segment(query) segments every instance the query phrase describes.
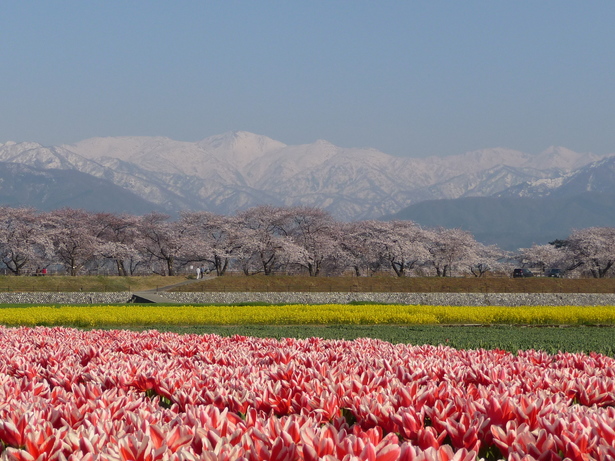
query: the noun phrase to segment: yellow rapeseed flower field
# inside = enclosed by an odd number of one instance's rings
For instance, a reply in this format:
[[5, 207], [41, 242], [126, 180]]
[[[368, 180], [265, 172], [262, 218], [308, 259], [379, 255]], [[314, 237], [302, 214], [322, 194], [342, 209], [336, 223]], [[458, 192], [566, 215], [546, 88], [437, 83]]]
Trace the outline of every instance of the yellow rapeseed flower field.
[[200, 306], [180, 305], [176, 306], [138, 305], [112, 306], [72, 306], [52, 307], [46, 306], [0, 309], [0, 324], [8, 326], [75, 326], [79, 327], [173, 325], [244, 325], [251, 324], [274, 325], [308, 325], [347, 324], [364, 325], [387, 324], [409, 325], [414, 324], [515, 324], [552, 325], [615, 324], [615, 306], [525, 306], [521, 307], [479, 306], [382, 305], [363, 305], [330, 304], [326, 305], [218, 306]]

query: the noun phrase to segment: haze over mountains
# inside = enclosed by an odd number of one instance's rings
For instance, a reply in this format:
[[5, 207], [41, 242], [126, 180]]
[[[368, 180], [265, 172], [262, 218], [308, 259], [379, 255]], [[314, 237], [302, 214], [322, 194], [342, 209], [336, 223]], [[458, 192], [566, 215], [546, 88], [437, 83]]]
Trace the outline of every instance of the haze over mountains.
[[[339, 220], [374, 219], [393, 214], [428, 200], [433, 213], [448, 200], [473, 197], [491, 197], [493, 201], [523, 199], [562, 200], [589, 192], [596, 194], [615, 194], [615, 157], [577, 153], [562, 147], [552, 147], [537, 155], [501, 148], [487, 149], [446, 157], [410, 158], [394, 157], [374, 149], [342, 148], [322, 140], [310, 144], [290, 146], [265, 136], [244, 132], [230, 132], [206, 138], [198, 142], [184, 142], [162, 137], [115, 137], [87, 139], [76, 144], [46, 147], [32, 142], [0, 144], [0, 201], [11, 206], [25, 205], [46, 209], [68, 206], [117, 212], [144, 213], [155, 209], [175, 213], [182, 210], [207, 210], [222, 214], [231, 214], [239, 210], [262, 204], [289, 206], [306, 205], [327, 209]], [[18, 171], [24, 176], [21, 186], [13, 180]], [[24, 194], [31, 189], [38, 192]]]

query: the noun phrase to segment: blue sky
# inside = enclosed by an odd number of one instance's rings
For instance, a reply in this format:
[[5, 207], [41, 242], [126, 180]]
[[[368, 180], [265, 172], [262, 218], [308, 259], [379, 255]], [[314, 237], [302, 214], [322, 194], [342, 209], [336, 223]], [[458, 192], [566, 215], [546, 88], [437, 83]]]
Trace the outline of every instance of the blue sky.
[[507, 147], [535, 153], [555, 144], [581, 152], [614, 153], [615, 145], [615, 1], [522, 1], [231, 1], [60, 1], [48, 2], [0, 2], [0, 141], [35, 141], [47, 145], [69, 143], [96, 136], [157, 135], [190, 142], [235, 129], [262, 134], [291, 145], [325, 139], [342, 147], [373, 147], [393, 155], [418, 157], [455, 154], [488, 147]]

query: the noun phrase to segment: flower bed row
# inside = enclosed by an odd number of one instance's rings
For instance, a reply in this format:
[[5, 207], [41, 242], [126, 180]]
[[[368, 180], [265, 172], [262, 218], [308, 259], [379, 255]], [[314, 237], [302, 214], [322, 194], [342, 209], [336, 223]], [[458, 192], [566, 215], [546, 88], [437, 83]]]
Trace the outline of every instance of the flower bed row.
[[0, 327], [0, 343], [4, 349], [0, 361], [0, 458], [20, 460], [319, 460], [473, 460], [477, 458], [521, 460], [615, 460], [615, 359], [597, 354], [548, 354], [536, 351], [458, 350], [445, 347], [396, 345], [377, 340], [265, 339], [238, 336], [227, 338], [211, 335], [181, 335], [151, 331], [143, 332]]
[[343, 304], [309, 305], [292, 305], [248, 306], [159, 306], [155, 305], [99, 306], [78, 306], [14, 308], [0, 309], [0, 324], [11, 326], [26, 325], [57, 325], [90, 327], [128, 325], [157, 325], [161, 324], [190, 325], [206, 324], [213, 325], [263, 324], [273, 325], [308, 324], [483, 324], [562, 324], [570, 325], [589, 324], [615, 324], [615, 306], [525, 306], [517, 307], [495, 306], [437, 306], [415, 305], [355, 305]]

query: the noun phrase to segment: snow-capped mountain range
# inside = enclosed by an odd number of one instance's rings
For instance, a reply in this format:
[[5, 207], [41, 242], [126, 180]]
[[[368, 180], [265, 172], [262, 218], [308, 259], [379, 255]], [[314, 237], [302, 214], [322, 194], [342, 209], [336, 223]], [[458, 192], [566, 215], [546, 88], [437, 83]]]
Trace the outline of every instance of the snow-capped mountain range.
[[327, 209], [339, 220], [368, 219], [394, 213], [412, 204], [427, 200], [487, 196], [545, 196], [567, 187], [577, 189], [602, 187], [600, 175], [615, 157], [577, 153], [562, 147], [552, 147], [537, 155], [501, 148], [487, 149], [445, 157], [409, 158], [395, 157], [370, 148], [342, 148], [323, 140], [303, 145], [288, 145], [265, 136], [239, 131], [209, 137], [197, 142], [182, 142], [163, 137], [120, 137], [92, 138], [74, 144], [47, 147], [31, 142], [0, 144], [0, 162], [26, 165], [33, 170], [69, 170], [93, 176], [125, 191], [128, 195], [152, 203], [152, 207], [174, 213], [183, 210], [207, 210], [222, 214], [229, 214], [255, 205], [266, 204], [289, 206], [307, 205]]

